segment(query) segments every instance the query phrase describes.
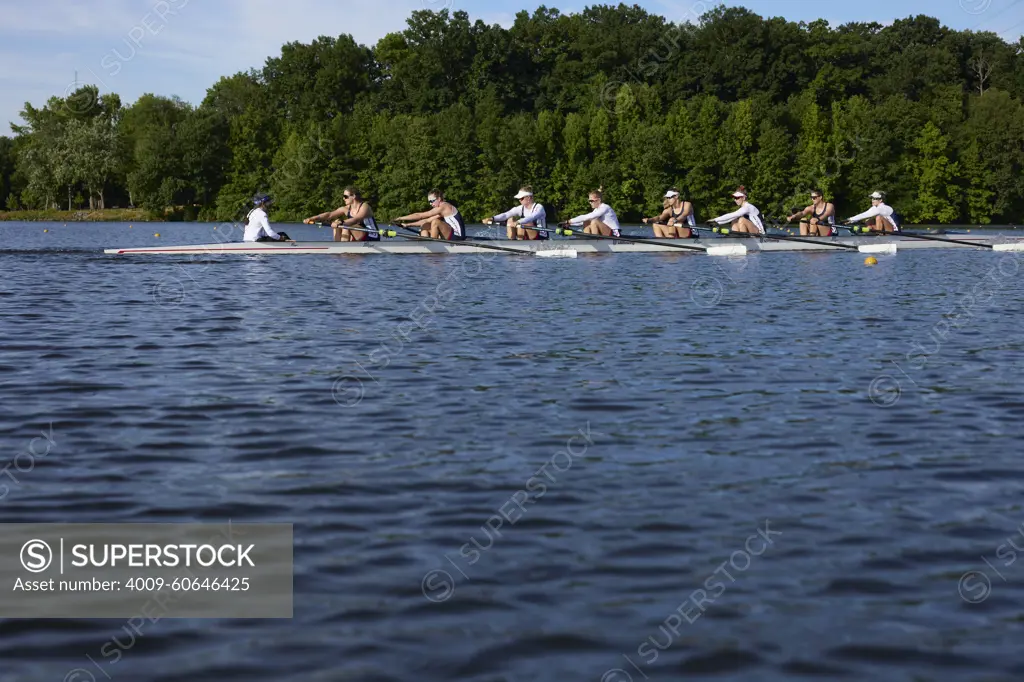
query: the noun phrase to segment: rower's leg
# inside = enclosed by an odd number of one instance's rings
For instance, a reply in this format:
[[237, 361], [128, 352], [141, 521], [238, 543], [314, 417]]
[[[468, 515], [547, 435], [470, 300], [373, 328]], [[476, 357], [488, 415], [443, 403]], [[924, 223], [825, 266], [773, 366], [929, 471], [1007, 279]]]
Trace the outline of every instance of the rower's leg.
[[507, 220], [506, 227], [506, 231], [507, 239], [512, 240], [517, 239], [517, 230], [515, 226], [515, 220], [511, 218]]
[[592, 220], [584, 223], [584, 227], [583, 232], [586, 234], [598, 234], [594, 225], [596, 221]]
[[693, 237], [693, 231], [688, 227], [678, 226], [674, 229], [676, 229], [677, 237], [683, 239], [687, 239]]
[[733, 229], [738, 232], [742, 232], [750, 234], [758, 234], [758, 231], [751, 221], [744, 217], [740, 217], [734, 222]]
[[438, 235], [435, 238], [450, 240], [452, 236], [452, 228], [445, 220], [436, 217], [431, 224], [432, 233]]
[[888, 231], [888, 225], [886, 220], [881, 216], [876, 216], [874, 219], [873, 229], [878, 232], [884, 233]]
[[368, 234], [364, 232], [354, 231], [349, 231], [349, 241], [355, 242], [359, 242], [364, 241], [368, 238]]
[[539, 231], [526, 228], [520, 228], [523, 235], [520, 239], [531, 240], [539, 240]]
[[590, 223], [594, 230], [593, 234], [597, 234], [610, 237], [614, 235], [612, 229], [599, 220], [595, 220]]
[[660, 223], [656, 223], [652, 226], [653, 228], [655, 238], [668, 238], [668, 226], [664, 224]]
[[800, 234], [802, 236], [807, 236], [810, 232], [809, 228], [809, 224], [807, 219], [801, 219], [799, 224]]

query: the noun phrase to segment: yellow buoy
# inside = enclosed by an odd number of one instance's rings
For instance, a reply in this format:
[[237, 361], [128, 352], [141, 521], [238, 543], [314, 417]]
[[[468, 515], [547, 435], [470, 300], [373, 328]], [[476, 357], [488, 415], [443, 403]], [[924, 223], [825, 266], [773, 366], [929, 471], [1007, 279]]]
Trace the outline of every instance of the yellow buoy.
[[160, 237], [160, 233], [156, 233], [155, 232], [154, 237]]
[[869, 256], [869, 257], [865, 259], [865, 265], [870, 266], [876, 265], [878, 261], [877, 260], [876, 258]]
[[134, 227], [131, 225], [129, 225], [129, 229], [131, 229]]
[[216, 225], [213, 229], [213, 230], [217, 230], [217, 229]]
[[48, 229], [45, 229], [43, 230], [45, 234], [46, 233], [48, 232]]

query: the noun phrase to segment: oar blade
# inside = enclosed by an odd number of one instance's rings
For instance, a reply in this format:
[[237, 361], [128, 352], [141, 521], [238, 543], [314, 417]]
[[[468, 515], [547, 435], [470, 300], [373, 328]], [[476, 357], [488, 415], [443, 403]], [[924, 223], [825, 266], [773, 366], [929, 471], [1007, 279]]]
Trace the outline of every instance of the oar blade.
[[893, 243], [889, 243], [887, 244], [881, 244], [861, 245], [857, 248], [860, 253], [874, 254], [897, 255], [897, 245]]
[[557, 258], [578, 258], [578, 251], [571, 249], [563, 249], [559, 248], [557, 249], [549, 249], [539, 250], [535, 252], [536, 257]]
[[707, 255], [714, 256], [744, 256], [748, 253], [746, 245], [726, 245], [724, 246], [711, 246], [706, 249]]
[[991, 248], [995, 251], [1014, 252], [1020, 252], [1024, 251], [1024, 241], [1018, 241], [1018, 242], [998, 244], [994, 244]]

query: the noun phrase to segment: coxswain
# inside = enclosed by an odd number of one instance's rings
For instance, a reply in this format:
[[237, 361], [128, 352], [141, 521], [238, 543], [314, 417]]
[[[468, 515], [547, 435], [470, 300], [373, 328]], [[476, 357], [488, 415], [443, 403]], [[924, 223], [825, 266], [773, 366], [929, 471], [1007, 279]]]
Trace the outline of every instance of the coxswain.
[[270, 226], [266, 209], [272, 202], [271, 198], [265, 194], [261, 193], [254, 196], [253, 200], [254, 208], [249, 212], [244, 221], [245, 227], [242, 241], [247, 242], [291, 241], [290, 237], [284, 232], [278, 233]]
[[432, 208], [428, 211], [407, 215], [398, 218], [394, 221], [406, 227], [421, 227], [420, 236], [445, 240], [460, 241], [466, 238], [466, 227], [462, 216], [455, 205], [445, 200], [444, 193], [437, 189], [432, 189], [428, 195], [428, 201]]
[[606, 236], [620, 237], [620, 225], [615, 211], [608, 205], [603, 202], [602, 190], [592, 190], [588, 195], [588, 201], [592, 209], [590, 213], [578, 216], [567, 221], [567, 225], [584, 225], [583, 233]]
[[819, 237], [835, 236], [838, 232], [835, 226], [835, 208], [833, 204], [824, 200], [821, 190], [813, 189], [810, 196], [812, 204], [801, 211], [787, 217], [787, 223], [800, 216], [800, 235], [821, 236]]
[[[303, 223], [310, 224], [332, 221], [333, 239], [338, 242], [359, 241], [380, 241], [380, 234], [372, 207], [365, 201], [357, 188], [350, 186], [343, 190], [344, 205], [334, 210], [316, 215], [306, 219]], [[350, 227], [363, 228], [354, 230]]]
[[651, 224], [656, 238], [689, 238], [695, 235], [693, 228], [696, 224], [692, 202], [682, 200], [678, 189], [672, 188], [664, 195], [663, 212], [654, 218], [643, 218], [644, 224]]
[[739, 233], [755, 234], [764, 235], [765, 231], [758, 208], [747, 201], [747, 196], [745, 187], [741, 186], [731, 195], [739, 208], [735, 211], [715, 218], [711, 222], [721, 225], [730, 222], [732, 226], [731, 231]]
[[875, 191], [870, 196], [872, 207], [863, 213], [850, 218], [847, 222], [854, 223], [866, 219], [869, 231], [882, 233], [887, 232], [896, 233], [900, 232], [899, 221], [892, 208], [885, 203], [885, 192]]
[[507, 239], [512, 240], [549, 240], [549, 233], [547, 229], [547, 219], [545, 207], [534, 200], [533, 191], [530, 186], [522, 186], [515, 197], [521, 204], [505, 212], [483, 220], [483, 223], [488, 225], [505, 222], [507, 230]]

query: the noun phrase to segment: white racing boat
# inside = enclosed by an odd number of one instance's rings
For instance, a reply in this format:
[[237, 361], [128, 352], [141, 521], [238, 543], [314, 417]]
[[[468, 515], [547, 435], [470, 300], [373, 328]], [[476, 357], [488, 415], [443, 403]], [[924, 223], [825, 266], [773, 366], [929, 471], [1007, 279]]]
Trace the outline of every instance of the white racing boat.
[[231, 243], [105, 249], [103, 253], [122, 256], [185, 255], [307, 255], [447, 254], [478, 254], [512, 252], [542, 256], [574, 256], [578, 253], [700, 253], [706, 249], [710, 255], [742, 255], [747, 252], [842, 251], [858, 250], [864, 253], [891, 253], [905, 249], [961, 249], [982, 248], [999, 251], [1024, 251], [1024, 238], [959, 236], [949, 238], [926, 235], [927, 239], [902, 236], [885, 237], [803, 238], [799, 241], [771, 238], [724, 238], [693, 240], [638, 239], [632, 242], [580, 238], [541, 241], [488, 240], [455, 242], [442, 242], [394, 239], [371, 242], [323, 242], [319, 241]]

